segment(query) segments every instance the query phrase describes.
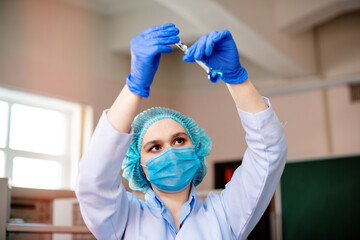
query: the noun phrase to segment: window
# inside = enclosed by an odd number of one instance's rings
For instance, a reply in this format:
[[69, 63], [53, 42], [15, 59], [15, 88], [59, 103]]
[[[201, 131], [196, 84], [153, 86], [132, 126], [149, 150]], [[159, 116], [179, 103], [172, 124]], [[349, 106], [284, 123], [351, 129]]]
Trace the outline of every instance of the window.
[[5, 177], [5, 155], [3, 151], [0, 151], [0, 176], [1, 178]]
[[8, 103], [3, 101], [0, 101], [0, 148], [4, 148], [6, 144], [7, 135], [8, 117]]
[[0, 88], [0, 177], [6, 177], [11, 179], [11, 184], [16, 187], [40, 188], [45, 189], [73, 189], [78, 169], [78, 164], [81, 152], [84, 136], [89, 136], [89, 131], [91, 131], [91, 109], [78, 104], [36, 95]]

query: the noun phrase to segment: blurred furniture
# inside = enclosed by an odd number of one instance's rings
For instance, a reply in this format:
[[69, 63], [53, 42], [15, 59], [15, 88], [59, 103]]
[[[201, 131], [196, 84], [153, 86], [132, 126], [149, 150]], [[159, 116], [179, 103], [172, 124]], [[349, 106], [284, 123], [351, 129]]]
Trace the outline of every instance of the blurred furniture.
[[[94, 239], [86, 226], [60, 226], [52, 224], [53, 219], [45, 221], [51, 222], [49, 224], [39, 223], [27, 223], [19, 221], [20, 223], [10, 223], [11, 201], [28, 200], [30, 199], [53, 200], [60, 197], [75, 197], [73, 191], [49, 190], [39, 190], [12, 188], [9, 186], [8, 179], [4, 178], [0, 178], [0, 239], [8, 240], [15, 239], [31, 239], [28, 237], [10, 237], [19, 233], [29, 236], [33, 235], [34, 239], [41, 239], [34, 234], [45, 235], [48, 233], [47, 237], [40, 237], [43, 239], [54, 239], [53, 233], [68, 234], [72, 234], [70, 239]], [[84, 235], [84, 237], [75, 237], [73, 236]], [[90, 237], [85, 237], [86, 235], [90, 235]], [[37, 193], [34, 195], [34, 190]], [[30, 206], [29, 211], [32, 210]], [[41, 212], [40, 214], [40, 220], [41, 218]]]

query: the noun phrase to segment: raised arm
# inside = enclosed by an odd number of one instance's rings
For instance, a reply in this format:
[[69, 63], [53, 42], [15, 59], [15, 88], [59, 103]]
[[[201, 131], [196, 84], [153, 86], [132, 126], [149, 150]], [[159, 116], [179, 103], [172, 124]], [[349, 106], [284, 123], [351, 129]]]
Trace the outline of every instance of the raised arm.
[[131, 125], [142, 97], [148, 97], [151, 84], [159, 64], [161, 53], [168, 53], [172, 51], [171, 47], [166, 45], [175, 43], [179, 41], [177, 35], [179, 31], [173, 24], [166, 24], [149, 28], [133, 39], [131, 43], [131, 73], [127, 79], [126, 84], [109, 110], [104, 112], [96, 128], [89, 146], [82, 158], [80, 164], [80, 172], [77, 183], [76, 192], [79, 201], [82, 214], [85, 222], [97, 239], [122, 239], [127, 227], [129, 216], [140, 215], [141, 208], [137, 199], [133, 197], [129, 198], [121, 181], [120, 173], [123, 160], [128, 150], [132, 135], [130, 133]]
[[131, 41], [131, 73], [127, 79], [126, 85], [121, 92], [108, 113], [108, 117], [109, 121], [116, 130], [123, 133], [128, 133], [132, 122], [135, 116], [141, 97], [149, 98], [150, 87], [160, 62], [161, 53], [168, 53], [172, 52], [172, 48], [167, 45], [176, 43], [180, 40], [177, 35], [179, 31], [174, 24], [169, 23], [169, 24], [151, 27], [140, 34]]
[[108, 120], [113, 127], [120, 133], [130, 133], [131, 124], [135, 116], [142, 97], [136, 94], [132, 93], [129, 89], [127, 85], [125, 85], [120, 93], [109, 110], [107, 114]]
[[246, 132], [246, 139], [248, 146], [243, 158], [242, 164], [235, 172], [231, 180], [219, 197], [217, 203], [223, 207], [228, 221], [235, 236], [239, 239], [245, 239], [254, 227], [262, 215], [268, 205], [278, 183], [284, 167], [286, 159], [287, 148], [283, 128], [276, 115], [272, 109], [269, 101], [261, 97], [259, 93], [253, 85], [248, 79], [247, 72], [240, 64], [238, 52], [235, 44], [229, 31], [225, 30], [218, 32], [214, 31], [202, 37], [194, 45], [189, 48], [188, 55], [183, 56], [185, 61], [190, 61], [199, 60], [203, 61], [210, 67], [223, 73], [222, 79], [227, 85], [237, 107], [242, 123], [243, 127]]

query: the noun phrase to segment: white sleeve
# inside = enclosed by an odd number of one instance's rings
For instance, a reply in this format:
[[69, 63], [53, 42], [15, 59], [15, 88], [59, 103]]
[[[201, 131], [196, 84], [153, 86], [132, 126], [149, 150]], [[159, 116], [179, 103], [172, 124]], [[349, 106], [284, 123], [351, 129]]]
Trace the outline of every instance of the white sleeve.
[[81, 160], [80, 165], [80, 172], [77, 180], [76, 191], [76, 195], [79, 201], [81, 212], [84, 220], [87, 226], [97, 239], [121, 239], [124, 233], [128, 219], [129, 209], [131, 202], [129, 202], [125, 188], [121, 181], [120, 173], [123, 159], [125, 156], [131, 142], [132, 134], [126, 134], [117, 132], [108, 121], [106, 111], [104, 111], [94, 132], [91, 142]]
[[266, 209], [274, 193], [283, 171], [286, 162], [287, 148], [283, 127], [274, 112], [268, 99], [264, 98], [270, 108], [258, 113], [253, 114], [238, 110], [241, 121], [246, 134], [246, 140], [248, 147], [244, 155], [241, 166], [237, 168], [231, 180], [222, 192], [220, 198], [226, 213], [226, 215], [232, 230], [238, 239], [246, 239], [261, 217]]

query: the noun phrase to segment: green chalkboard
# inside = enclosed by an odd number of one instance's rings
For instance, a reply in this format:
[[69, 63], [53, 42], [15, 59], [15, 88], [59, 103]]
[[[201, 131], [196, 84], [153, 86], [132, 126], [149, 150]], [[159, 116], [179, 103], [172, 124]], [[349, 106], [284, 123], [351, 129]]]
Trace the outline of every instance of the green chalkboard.
[[351, 239], [360, 239], [360, 156], [348, 157], [291, 163], [287, 163], [281, 180], [282, 223], [283, 233], [283, 240], [326, 239], [326, 240]]

